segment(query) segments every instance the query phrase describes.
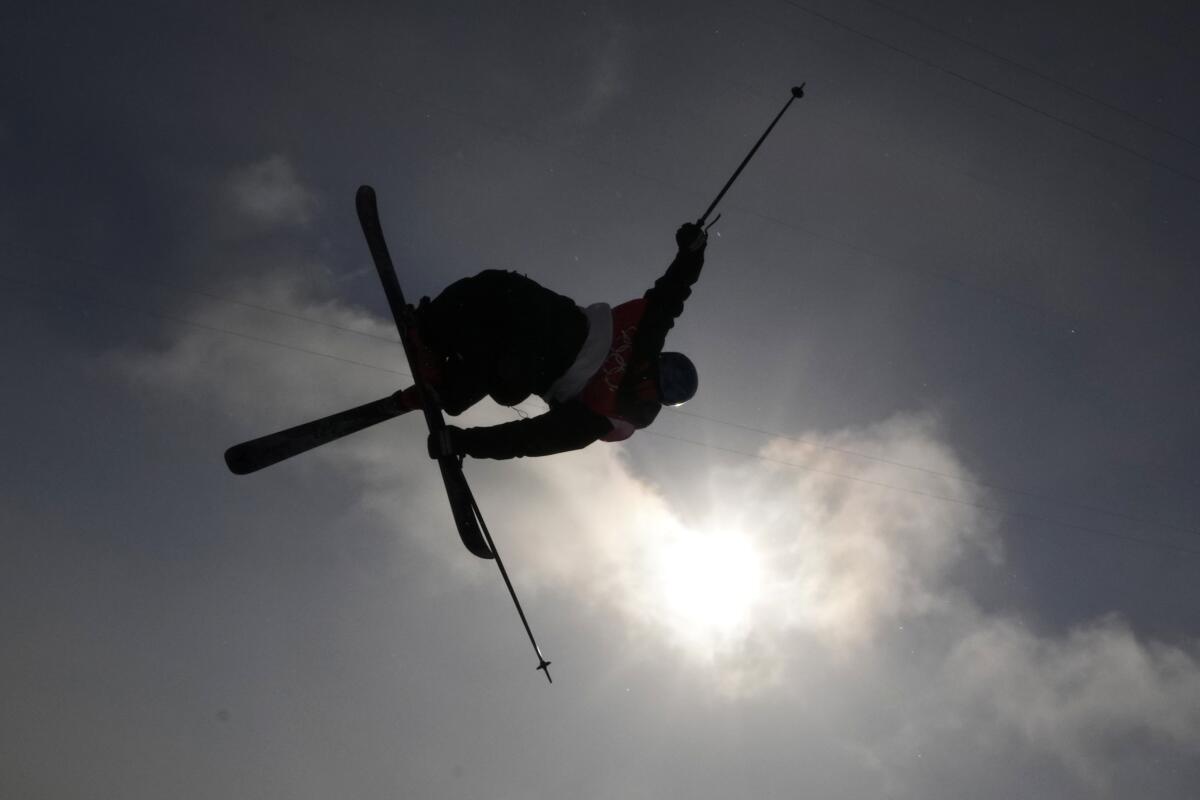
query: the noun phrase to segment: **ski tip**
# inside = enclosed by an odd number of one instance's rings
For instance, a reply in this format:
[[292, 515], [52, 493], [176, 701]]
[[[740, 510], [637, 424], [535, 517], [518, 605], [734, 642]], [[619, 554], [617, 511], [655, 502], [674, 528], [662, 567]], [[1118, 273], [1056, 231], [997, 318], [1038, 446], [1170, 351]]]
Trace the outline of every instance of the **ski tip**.
[[233, 474], [242, 475], [255, 471], [255, 467], [247, 457], [245, 451], [239, 446], [235, 446], [226, 450], [224, 454], [224, 460], [228, 468]]
[[377, 203], [375, 190], [369, 185], [364, 184], [357, 189], [356, 198], [356, 207], [361, 219], [373, 218], [377, 217]]

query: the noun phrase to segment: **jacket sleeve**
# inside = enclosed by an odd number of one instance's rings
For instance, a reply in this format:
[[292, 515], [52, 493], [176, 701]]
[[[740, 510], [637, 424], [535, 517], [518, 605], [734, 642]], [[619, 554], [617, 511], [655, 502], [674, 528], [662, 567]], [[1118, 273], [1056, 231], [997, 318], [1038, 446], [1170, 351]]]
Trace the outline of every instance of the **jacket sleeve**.
[[667, 334], [673, 326], [675, 319], [682, 314], [684, 303], [691, 293], [691, 287], [698, 280], [704, 261], [704, 254], [702, 250], [695, 252], [679, 252], [666, 271], [644, 295], [647, 302], [645, 313], [639, 325], [635, 343], [634, 359], [638, 361], [655, 358], [662, 350]]
[[549, 455], [583, 448], [607, 434], [613, 427], [607, 418], [593, 412], [577, 401], [553, 407], [550, 411], [535, 417], [490, 426], [465, 429], [459, 433], [456, 449], [473, 458], [506, 459], [517, 457]]

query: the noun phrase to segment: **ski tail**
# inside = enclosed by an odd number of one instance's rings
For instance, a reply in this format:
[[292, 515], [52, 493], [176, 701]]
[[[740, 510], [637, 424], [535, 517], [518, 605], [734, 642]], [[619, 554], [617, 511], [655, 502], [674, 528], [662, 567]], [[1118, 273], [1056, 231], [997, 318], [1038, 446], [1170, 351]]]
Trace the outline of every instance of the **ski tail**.
[[302, 453], [403, 414], [410, 409], [393, 394], [382, 399], [233, 446], [223, 455], [230, 471], [239, 475], [252, 473]]
[[478, 520], [472, 507], [473, 502], [471, 493], [460, 463], [454, 457], [439, 459], [439, 464], [455, 524], [463, 543], [472, 554], [483, 559], [495, 559], [495, 553], [481, 532]]

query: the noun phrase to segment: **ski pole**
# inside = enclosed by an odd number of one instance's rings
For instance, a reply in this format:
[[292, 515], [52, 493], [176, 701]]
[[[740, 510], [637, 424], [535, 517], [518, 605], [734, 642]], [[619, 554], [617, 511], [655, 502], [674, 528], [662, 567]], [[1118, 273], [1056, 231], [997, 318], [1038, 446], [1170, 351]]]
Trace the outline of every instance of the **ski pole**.
[[704, 227], [705, 221], [754, 155], [773, 128], [794, 100], [802, 98], [805, 83], [791, 88], [791, 96], [787, 102], [769, 125], [715, 198], [697, 222], [698, 226]]
[[549, 670], [551, 662], [545, 658], [536, 640], [503, 562], [487, 527], [473, 494], [468, 486], [466, 490], [472, 511], [480, 527], [497, 565], [539, 661], [537, 670], [543, 671], [548, 681], [553, 683]]

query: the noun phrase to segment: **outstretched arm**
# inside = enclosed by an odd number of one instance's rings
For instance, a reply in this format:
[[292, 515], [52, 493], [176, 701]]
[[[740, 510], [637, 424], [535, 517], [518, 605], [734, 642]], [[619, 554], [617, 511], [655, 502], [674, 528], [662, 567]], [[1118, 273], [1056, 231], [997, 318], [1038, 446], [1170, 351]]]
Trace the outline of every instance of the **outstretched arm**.
[[463, 429], [448, 426], [439, 438], [431, 435], [429, 445], [430, 455], [436, 458], [443, 455], [463, 455], [475, 458], [504, 459], [518, 457], [550, 455], [583, 448], [607, 434], [612, 426], [608, 419], [589, 410], [582, 403], [572, 402], [557, 406], [540, 416], [489, 426]]
[[696, 225], [689, 223], [680, 227], [676, 234], [678, 252], [666, 271], [644, 295], [647, 302], [647, 307], [638, 329], [634, 359], [643, 360], [654, 358], [663, 348], [667, 334], [683, 310], [684, 303], [691, 294], [691, 288], [698, 280], [704, 261], [707, 237], [703, 229]]

